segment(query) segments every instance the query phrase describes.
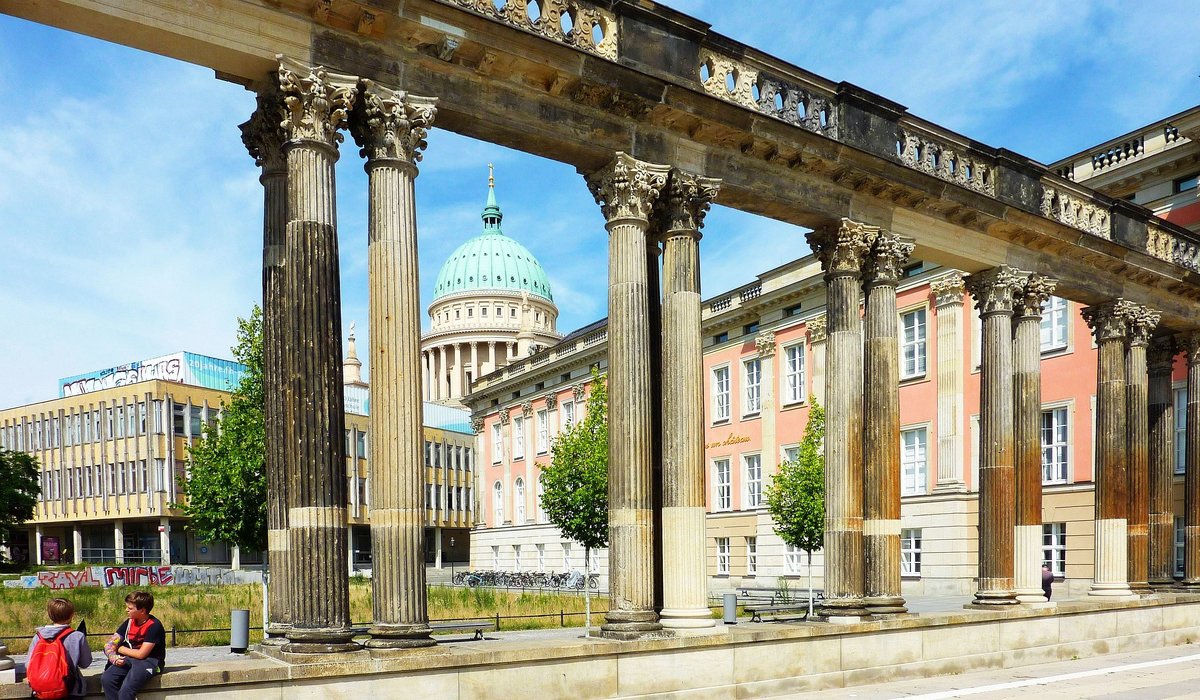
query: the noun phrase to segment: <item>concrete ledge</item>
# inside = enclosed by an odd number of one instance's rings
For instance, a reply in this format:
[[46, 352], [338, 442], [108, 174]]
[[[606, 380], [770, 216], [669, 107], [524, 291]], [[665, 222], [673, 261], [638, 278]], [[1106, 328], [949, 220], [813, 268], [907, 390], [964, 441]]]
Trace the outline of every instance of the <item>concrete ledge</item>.
[[[743, 623], [715, 634], [621, 642], [595, 638], [486, 640], [418, 650], [408, 655], [358, 654], [335, 661], [324, 658], [282, 660], [265, 656], [186, 667], [172, 667], [139, 695], [145, 699], [217, 697], [262, 700], [314, 697], [435, 697], [451, 699], [510, 698], [515, 687], [533, 697], [614, 698], [659, 697], [688, 690], [687, 697], [754, 697], [899, 679], [1016, 666], [1187, 643], [1200, 638], [1200, 595], [1180, 594], [1128, 601], [1066, 601], [1051, 609], [1015, 606], [998, 611], [935, 613], [847, 625], [763, 623]], [[0, 698], [27, 698], [26, 685], [0, 686]], [[99, 693], [99, 669], [88, 674], [90, 692]]]

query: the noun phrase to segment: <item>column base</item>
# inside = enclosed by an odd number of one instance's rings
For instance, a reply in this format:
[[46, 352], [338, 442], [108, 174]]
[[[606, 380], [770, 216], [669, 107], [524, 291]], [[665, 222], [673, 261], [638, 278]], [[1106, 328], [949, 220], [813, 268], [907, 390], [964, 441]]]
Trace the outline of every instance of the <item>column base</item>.
[[865, 598], [865, 607], [867, 612], [874, 617], [899, 615], [908, 613], [904, 598], [901, 596], [869, 596]]
[[1154, 591], [1148, 582], [1130, 582], [1129, 587], [1133, 594], [1143, 597], [1153, 595]]
[[0, 686], [7, 684], [16, 684], [16, 674], [15, 663], [8, 655], [8, 649], [6, 645], [0, 643]]
[[331, 654], [358, 651], [363, 647], [352, 640], [353, 631], [347, 628], [302, 628], [293, 626], [287, 633], [287, 643], [282, 646], [282, 652], [290, 654]]
[[834, 599], [824, 599], [816, 608], [816, 613], [825, 621], [837, 624], [849, 624], [863, 621], [870, 618], [862, 597], [847, 597]]
[[437, 643], [431, 636], [431, 630], [427, 624], [379, 624], [368, 629], [368, 634], [372, 637], [364, 645], [369, 649], [407, 649], [433, 646]]
[[288, 643], [286, 636], [288, 632], [291, 628], [291, 624], [275, 623], [268, 623], [265, 631], [265, 635], [260, 644], [264, 646], [282, 646]]
[[600, 626], [600, 637], [610, 639], [625, 641], [652, 638], [669, 637], [672, 633], [664, 630], [657, 614], [653, 611], [642, 611], [614, 610], [605, 614], [605, 623]]
[[1017, 602], [1023, 605], [1032, 606], [1048, 602], [1045, 594], [1040, 588], [1036, 589], [1031, 588], [1027, 589], [1018, 589], [1015, 593]]
[[975, 600], [963, 606], [967, 609], [976, 609], [980, 608], [993, 609], [1000, 607], [1016, 605], [1018, 602], [1013, 591], [977, 591], [975, 594]]
[[1127, 583], [1123, 582], [1115, 583], [1094, 583], [1088, 593], [1089, 597], [1124, 600], [1130, 600], [1139, 598], [1130, 589]]
[[670, 629], [696, 629], [714, 627], [717, 621], [712, 616], [712, 612], [707, 608], [697, 608], [693, 609], [663, 609], [659, 615], [659, 621], [662, 627]]

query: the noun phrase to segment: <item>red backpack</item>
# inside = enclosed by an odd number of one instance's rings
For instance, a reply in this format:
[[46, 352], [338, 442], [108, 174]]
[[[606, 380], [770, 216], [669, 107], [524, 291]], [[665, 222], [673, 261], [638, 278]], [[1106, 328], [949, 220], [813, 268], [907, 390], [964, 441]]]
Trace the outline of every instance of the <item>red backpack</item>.
[[46, 699], [67, 698], [73, 678], [63, 640], [75, 630], [68, 627], [61, 631], [51, 640], [40, 639], [27, 660], [27, 680], [35, 697]]

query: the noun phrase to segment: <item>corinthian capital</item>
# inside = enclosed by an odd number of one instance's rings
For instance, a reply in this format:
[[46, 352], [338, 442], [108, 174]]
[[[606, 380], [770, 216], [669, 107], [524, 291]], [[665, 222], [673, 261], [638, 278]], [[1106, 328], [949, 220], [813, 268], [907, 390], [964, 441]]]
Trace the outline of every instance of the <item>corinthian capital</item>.
[[1082, 310], [1082, 316], [1092, 330], [1094, 338], [1098, 343], [1107, 340], [1126, 340], [1129, 333], [1127, 310], [1130, 303], [1122, 299], [1091, 306]]
[[809, 334], [809, 339], [811, 343], [824, 342], [827, 338], [827, 316], [823, 314], [808, 320], [805, 324]]
[[619, 151], [609, 165], [586, 178], [589, 190], [601, 208], [606, 220], [610, 222], [622, 219], [638, 219], [647, 222], [655, 201], [664, 187], [670, 170], [668, 166], [653, 164], [637, 160]]
[[308, 66], [280, 55], [278, 73], [280, 90], [283, 94], [287, 113], [281, 125], [290, 141], [313, 141], [335, 148], [344, 138], [338, 131], [344, 127], [357, 95], [356, 81], [353, 77], [329, 72], [321, 66]]
[[965, 287], [963, 275], [957, 270], [930, 282], [930, 290], [934, 298], [935, 306], [940, 307], [953, 304], [962, 304]]
[[1000, 266], [969, 275], [965, 280], [965, 286], [975, 301], [976, 307], [981, 316], [996, 313], [1011, 313], [1014, 307], [1015, 295], [1027, 278], [1024, 274], [1008, 266]]
[[1148, 345], [1150, 336], [1158, 324], [1161, 314], [1144, 306], [1126, 301], [1121, 310], [1125, 317], [1128, 329], [1129, 344], [1144, 347]]
[[811, 249], [820, 261], [825, 272], [825, 277], [860, 274], [867, 254], [880, 232], [879, 227], [859, 223], [843, 217], [837, 224], [816, 229], [807, 234], [807, 239]]
[[396, 159], [414, 165], [422, 159], [422, 151], [427, 145], [425, 139], [437, 113], [437, 98], [412, 95], [404, 91], [394, 90], [365, 79], [359, 83], [359, 98], [350, 116], [349, 129], [362, 154], [369, 162], [380, 159]]
[[774, 356], [776, 351], [776, 337], [774, 331], [764, 331], [755, 336], [756, 350], [760, 358], [768, 358]]
[[1176, 339], [1178, 347], [1185, 352], [1189, 367], [1200, 363], [1200, 331], [1192, 330], [1177, 335]]
[[1018, 316], [1028, 318], [1040, 318], [1043, 306], [1049, 299], [1057, 286], [1057, 282], [1038, 274], [1030, 274], [1026, 280], [1015, 293], [1015, 312]]
[[257, 107], [249, 120], [239, 126], [244, 144], [257, 166], [263, 168], [264, 172], [280, 171], [285, 168], [287, 162], [282, 150], [286, 136], [282, 124], [288, 116], [278, 84], [272, 81], [257, 93], [256, 99]]
[[663, 195], [659, 198], [655, 210], [659, 218], [660, 228], [666, 235], [690, 234], [698, 236], [700, 230], [703, 226], [705, 216], [719, 191], [721, 180], [697, 176], [672, 168]]
[[896, 285], [899, 280], [902, 269], [915, 247], [913, 243], [892, 232], [881, 230], [876, 237], [866, 258], [863, 270], [864, 282], [869, 285]]
[[1154, 338], [1148, 346], [1147, 355], [1148, 371], [1150, 375], [1170, 375], [1172, 370], [1174, 357], [1181, 349], [1174, 338], [1170, 336]]

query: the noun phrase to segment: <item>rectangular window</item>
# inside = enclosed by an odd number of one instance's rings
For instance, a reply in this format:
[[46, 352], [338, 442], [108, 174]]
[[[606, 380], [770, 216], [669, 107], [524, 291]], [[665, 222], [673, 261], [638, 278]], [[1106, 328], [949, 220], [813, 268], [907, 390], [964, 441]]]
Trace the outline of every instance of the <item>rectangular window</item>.
[[728, 575], [730, 572], [730, 539], [725, 537], [716, 538], [717, 550], [717, 575]]
[[575, 418], [575, 405], [573, 401], [563, 401], [559, 404], [560, 410], [561, 431], [566, 431], [574, 424]]
[[921, 529], [901, 529], [901, 575], [919, 577], [921, 573]]
[[367, 458], [367, 433], [364, 431], [358, 431], [356, 437], [356, 443], [357, 451], [356, 456], [361, 459]]
[[1068, 303], [1066, 299], [1052, 296], [1042, 305], [1042, 317], [1040, 327], [1040, 348], [1042, 353], [1050, 352], [1063, 349], [1067, 346], [1068, 317]]
[[799, 455], [799, 445], [791, 445], [782, 447], [782, 461], [787, 462], [795, 461]]
[[501, 463], [503, 459], [503, 450], [502, 429], [501, 424], [499, 422], [492, 424], [492, 461], [495, 465]]
[[1174, 390], [1174, 413], [1175, 429], [1174, 433], [1175, 467], [1175, 474], [1184, 474], [1186, 465], [1186, 424], [1187, 402], [1187, 390], [1185, 386]]
[[1061, 407], [1042, 411], [1041, 418], [1041, 440], [1043, 484], [1067, 484], [1068, 458], [1068, 442], [1067, 407]]
[[565, 573], [570, 572], [572, 568], [571, 553], [571, 543], [567, 542], [561, 543], [562, 549], [562, 557], [563, 564], [562, 571]]
[[191, 406], [190, 421], [191, 437], [196, 438], [200, 437], [203, 420], [203, 406]]
[[713, 423], [729, 420], [730, 415], [730, 384], [729, 369], [727, 366], [712, 369], [712, 391]]
[[724, 332], [714, 335], [713, 337], [714, 344], [720, 344], [728, 341], [729, 337], [728, 332]]
[[1200, 172], [1189, 176], [1177, 179], [1174, 182], [1174, 189], [1175, 193], [1179, 193], [1197, 189], [1197, 188], [1200, 183]]
[[747, 575], [755, 575], [757, 572], [757, 541], [756, 537], [746, 537], [747, 561]]
[[512, 546], [514, 557], [514, 571], [518, 572], [522, 571], [521, 564], [521, 544], [514, 544]]
[[513, 429], [512, 433], [513, 437], [513, 460], [523, 459], [525, 455], [524, 440], [524, 418], [515, 416], [512, 420]]
[[761, 361], [756, 358], [743, 362], [743, 415], [751, 415], [758, 414], [761, 410]]
[[115, 419], [115, 428], [116, 432], [115, 437], [122, 438], [125, 436], [125, 415], [124, 406], [118, 406], [115, 410], [116, 414]]
[[901, 431], [902, 495], [908, 496], [925, 494], [927, 485], [927, 432], [925, 427]]
[[743, 455], [743, 460], [745, 479], [745, 502], [744, 507], [748, 509], [762, 507], [762, 481], [761, 454]]
[[926, 310], [922, 308], [907, 312], [901, 315], [901, 368], [900, 379], [906, 379], [923, 376], [926, 372]]
[[784, 568], [786, 574], [800, 574], [803, 561], [802, 557], [804, 553], [799, 547], [789, 544], [785, 544], [785, 551]]
[[804, 402], [805, 398], [805, 348], [804, 344], [791, 345], [785, 349], [785, 369], [783, 390], [784, 404]]
[[1183, 577], [1185, 573], [1186, 534], [1185, 523], [1185, 518], [1177, 518], [1174, 519], [1174, 576], [1179, 577]]
[[491, 545], [492, 553], [492, 569], [496, 571], [500, 570], [499, 551], [499, 545]]
[[537, 558], [537, 572], [545, 572], [545, 544], [536, 544]]
[[1056, 577], [1065, 577], [1065, 558], [1066, 552], [1065, 523], [1044, 523], [1043, 528], [1043, 564], [1048, 564]]
[[548, 414], [544, 409], [537, 412], [537, 450], [538, 454], [546, 454], [549, 448], [549, 437]]
[[714, 496], [715, 506], [715, 510], [722, 511], [727, 511], [731, 509], [731, 484], [730, 465], [728, 459], [719, 459], [714, 461], [714, 476], [715, 492]]

